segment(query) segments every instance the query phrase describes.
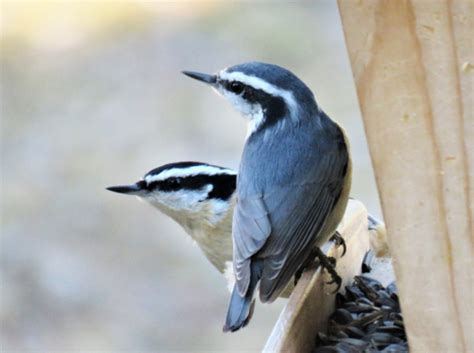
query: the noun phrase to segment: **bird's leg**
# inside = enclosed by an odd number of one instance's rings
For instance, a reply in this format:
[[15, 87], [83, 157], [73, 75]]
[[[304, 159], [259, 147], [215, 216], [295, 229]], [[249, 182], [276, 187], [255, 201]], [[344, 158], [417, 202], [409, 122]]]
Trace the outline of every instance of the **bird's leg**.
[[336, 263], [335, 259], [331, 257], [327, 257], [320, 249], [316, 247], [315, 249], [316, 251], [316, 255], [320, 262], [322, 267], [326, 269], [331, 276], [332, 280], [326, 284], [330, 284], [335, 283], [337, 287], [334, 293], [338, 292], [340, 288], [342, 283], [342, 279], [341, 278], [337, 273], [335, 269], [335, 265]]
[[314, 249], [312, 249], [310, 253], [306, 259], [296, 272], [294, 276], [294, 285], [296, 286], [304, 271], [311, 266], [314, 265], [315, 261], [317, 257], [317, 252], [315, 247]]
[[343, 251], [341, 255], [341, 257], [345, 255], [347, 249], [345, 240], [344, 239], [341, 234], [337, 231], [336, 231], [332, 237], [331, 236], [330, 241], [332, 241], [335, 243], [336, 247], [337, 248], [341, 246], [343, 247]]

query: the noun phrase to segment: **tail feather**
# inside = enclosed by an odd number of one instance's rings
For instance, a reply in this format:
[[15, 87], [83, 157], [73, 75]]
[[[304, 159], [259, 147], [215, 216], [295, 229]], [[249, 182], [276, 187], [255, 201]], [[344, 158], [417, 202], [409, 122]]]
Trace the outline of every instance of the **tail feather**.
[[251, 277], [249, 287], [244, 297], [241, 297], [235, 283], [228, 309], [226, 320], [223, 330], [225, 332], [229, 331], [234, 332], [247, 325], [252, 316], [255, 304], [254, 293], [261, 276], [262, 268], [260, 261], [251, 265]]

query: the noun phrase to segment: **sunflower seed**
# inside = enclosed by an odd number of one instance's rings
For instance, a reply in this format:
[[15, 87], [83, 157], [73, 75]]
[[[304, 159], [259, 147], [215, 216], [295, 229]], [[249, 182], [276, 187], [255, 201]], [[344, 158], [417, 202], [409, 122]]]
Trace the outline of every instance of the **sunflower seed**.
[[365, 332], [358, 328], [353, 326], [349, 326], [344, 328], [344, 333], [350, 338], [354, 338], [358, 339], [362, 338], [365, 334]]
[[350, 312], [347, 310], [343, 308], [339, 308], [341, 309], [338, 309], [331, 315], [330, 320], [334, 320], [337, 324], [347, 324], [353, 321], [353, 318]]

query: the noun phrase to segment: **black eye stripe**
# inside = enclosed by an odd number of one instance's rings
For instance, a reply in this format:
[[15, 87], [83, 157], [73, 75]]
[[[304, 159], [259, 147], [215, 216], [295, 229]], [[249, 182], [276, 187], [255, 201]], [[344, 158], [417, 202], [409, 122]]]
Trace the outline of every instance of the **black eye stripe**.
[[147, 189], [151, 191], [156, 189], [167, 192], [182, 190], [199, 190], [203, 188], [207, 185], [212, 185], [213, 187], [208, 196], [208, 199], [213, 198], [226, 200], [234, 193], [235, 189], [236, 176], [227, 174], [218, 174], [214, 175], [199, 175], [177, 178], [171, 178], [161, 181], [154, 181], [147, 185]]
[[213, 178], [212, 184], [214, 189], [208, 194], [208, 199], [214, 198], [212, 199], [228, 200], [232, 195], [235, 191], [236, 187], [236, 175], [230, 175], [225, 174], [221, 175], [218, 175]]

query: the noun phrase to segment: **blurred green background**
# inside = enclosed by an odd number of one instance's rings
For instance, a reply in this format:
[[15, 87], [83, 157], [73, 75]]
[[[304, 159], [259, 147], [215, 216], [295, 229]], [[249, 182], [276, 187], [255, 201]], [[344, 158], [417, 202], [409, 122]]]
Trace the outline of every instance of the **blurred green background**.
[[285, 301], [281, 299], [270, 305], [258, 305], [250, 326], [233, 335], [221, 332], [229, 296], [224, 280], [179, 226], [149, 206], [105, 190], [106, 186], [134, 182], [150, 169], [165, 163], [183, 160], [197, 160], [237, 168], [246, 133], [245, 122], [226, 102], [209, 89], [180, 74], [183, 69], [211, 72], [249, 60], [267, 61], [289, 68], [311, 87], [324, 110], [346, 128], [352, 145], [354, 168], [353, 196], [360, 198], [375, 215], [380, 214], [377, 196], [336, 4], [332, 1], [297, 2], [1, 2], [1, 345], [2, 351], [44, 351], [94, 350], [109, 351], [252, 352], [261, 349]]

